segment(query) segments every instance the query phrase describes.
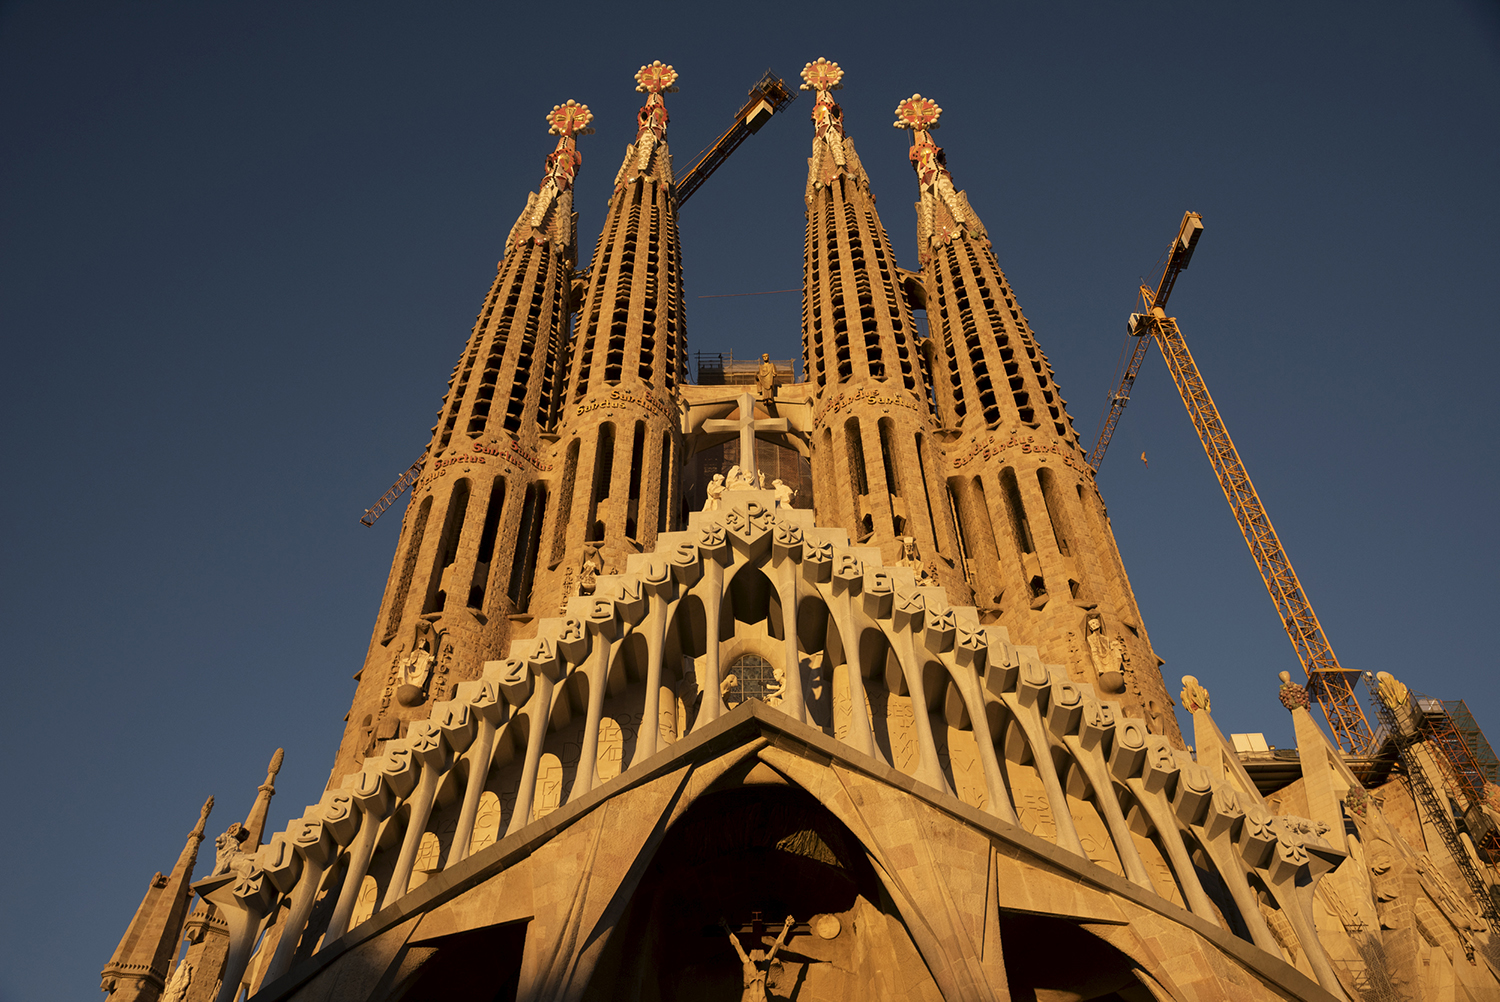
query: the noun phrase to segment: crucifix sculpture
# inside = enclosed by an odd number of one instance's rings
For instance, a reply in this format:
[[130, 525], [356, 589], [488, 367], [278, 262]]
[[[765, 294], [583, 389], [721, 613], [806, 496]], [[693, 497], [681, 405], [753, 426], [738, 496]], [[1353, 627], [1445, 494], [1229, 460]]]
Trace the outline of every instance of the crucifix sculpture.
[[747, 392], [738, 397], [739, 415], [737, 419], [711, 419], [703, 421], [702, 430], [708, 433], [738, 432], [740, 448], [739, 466], [750, 478], [753, 483], [758, 482], [755, 444], [757, 433], [766, 432], [786, 433], [789, 429], [788, 419], [784, 418], [754, 418], [755, 394]]
[[777, 954], [783, 946], [796, 921], [788, 914], [780, 933], [771, 949], [763, 956], [759, 947], [747, 953], [741, 944], [738, 936], [722, 916], [720, 922], [742, 964], [743, 983], [742, 1002], [767, 1002], [766, 983], [770, 968]]

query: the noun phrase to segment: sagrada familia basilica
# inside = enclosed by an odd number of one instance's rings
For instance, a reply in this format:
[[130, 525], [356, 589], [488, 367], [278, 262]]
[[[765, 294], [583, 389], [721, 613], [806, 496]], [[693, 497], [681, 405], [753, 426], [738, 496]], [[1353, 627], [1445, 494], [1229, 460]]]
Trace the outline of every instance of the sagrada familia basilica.
[[[652, 62], [635, 77], [644, 100], [588, 265], [581, 271], [573, 186], [592, 112], [571, 100], [546, 115], [557, 144], [513, 229], [431, 431], [326, 793], [277, 829], [268, 823], [279, 752], [247, 815], [215, 838], [212, 876], [191, 882], [211, 801], [170, 873], [156, 875], [102, 977], [111, 1002], [734, 999], [1124, 1002], [1500, 1000], [1492, 834], [1495, 802], [1454, 788], [1421, 737], [1421, 707], [1395, 678], [1381, 676], [1380, 699], [1407, 762], [1432, 767], [1439, 812], [1400, 764], [1344, 755], [1314, 719], [1305, 687], [1267, 681], [1292, 717], [1299, 753], [1265, 769], [1215, 727], [1208, 690], [1191, 676], [1168, 688], [1115, 543], [1108, 514], [1049, 362], [934, 134], [942, 109], [920, 94], [900, 102], [894, 124], [909, 133], [918, 225], [917, 270], [899, 268], [839, 104], [840, 66], [819, 58], [801, 72], [813, 102], [806, 194], [801, 382], [767, 359], [743, 383], [691, 383], [667, 96], [677, 89], [673, 67]], [[713, 449], [732, 466], [690, 485], [696, 458]], [[1191, 713], [1192, 734], [1178, 732], [1178, 703]]]

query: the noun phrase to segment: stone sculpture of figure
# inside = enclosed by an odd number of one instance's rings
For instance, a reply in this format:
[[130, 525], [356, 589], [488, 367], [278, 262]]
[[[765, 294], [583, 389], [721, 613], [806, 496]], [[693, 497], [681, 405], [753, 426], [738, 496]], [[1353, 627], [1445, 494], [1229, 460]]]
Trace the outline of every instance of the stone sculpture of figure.
[[794, 925], [794, 917], [787, 915], [782, 930], [771, 949], [762, 956], [762, 952], [758, 947], [747, 954], [734, 931], [722, 916], [720, 922], [742, 963], [743, 983], [742, 1002], [767, 1002], [766, 982], [769, 969]]
[[715, 511], [720, 509], [722, 497], [726, 489], [725, 477], [721, 474], [714, 474], [706, 490], [707, 499], [703, 511]]
[[767, 691], [765, 700], [768, 705], [775, 705], [782, 700], [786, 684], [786, 676], [784, 668], [776, 665], [773, 670], [774, 687]]
[[913, 570], [917, 586], [925, 586], [933, 583], [934, 576], [930, 567], [923, 563], [914, 537], [908, 536], [898, 537], [901, 548], [901, 554], [897, 564]]
[[764, 471], [757, 472], [758, 488], [761, 490], [766, 490], [767, 488]]
[[1096, 612], [1089, 612], [1086, 618], [1086, 636], [1089, 650], [1101, 688], [1110, 693], [1123, 692], [1125, 684], [1124, 673], [1125, 645], [1119, 637], [1110, 637], [1105, 633], [1102, 616]]
[[796, 491], [779, 479], [774, 479], [772, 483], [772, 488], [775, 493], [775, 503], [777, 508], [791, 508]]
[[769, 353], [763, 353], [757, 372], [756, 380], [761, 400], [769, 400], [773, 399], [777, 375], [776, 367], [770, 360]]
[[215, 839], [215, 864], [212, 876], [227, 873], [235, 869], [237, 857], [244, 857], [243, 844], [250, 832], [241, 824], [237, 822], [231, 824], [227, 830]]
[[755, 483], [747, 472], [743, 470], [738, 464], [730, 468], [726, 482], [726, 489], [732, 491], [757, 489]]
[[429, 648], [427, 639], [419, 641], [419, 646], [404, 658], [401, 663], [401, 681], [396, 690], [396, 697], [399, 704], [409, 707], [419, 705], [425, 699], [425, 691], [436, 657]]
[[160, 1002], [185, 1002], [192, 980], [194, 969], [192, 964], [183, 960], [174, 971], [164, 988], [163, 993], [160, 998]]
[[596, 579], [599, 574], [604, 573], [603, 562], [597, 548], [591, 545], [586, 547], [579, 578], [579, 596], [594, 595], [596, 588]]

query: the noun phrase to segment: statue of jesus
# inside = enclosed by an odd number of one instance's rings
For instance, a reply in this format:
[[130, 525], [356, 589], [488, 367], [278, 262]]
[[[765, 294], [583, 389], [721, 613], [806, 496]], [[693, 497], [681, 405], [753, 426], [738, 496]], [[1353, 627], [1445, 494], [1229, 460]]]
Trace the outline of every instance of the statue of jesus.
[[770, 967], [794, 925], [794, 918], [788, 914], [781, 931], [772, 948], [762, 957], [758, 948], [747, 954], [734, 931], [722, 916], [720, 922], [742, 963], [743, 981], [742, 1002], [768, 1002], [766, 979]]

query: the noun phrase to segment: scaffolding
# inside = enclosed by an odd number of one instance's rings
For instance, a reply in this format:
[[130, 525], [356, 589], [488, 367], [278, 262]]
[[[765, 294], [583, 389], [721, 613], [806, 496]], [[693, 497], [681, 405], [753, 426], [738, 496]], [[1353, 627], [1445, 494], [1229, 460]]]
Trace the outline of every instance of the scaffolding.
[[[696, 384], [701, 385], [754, 385], [757, 381], [761, 359], [757, 357], [751, 360], [736, 360], [732, 351], [726, 352], [695, 352]], [[778, 383], [784, 385], [796, 382], [795, 359], [778, 360], [772, 359], [772, 363], [776, 368]]]
[[[1416, 752], [1416, 745], [1426, 741], [1440, 772], [1453, 767], [1447, 759], [1447, 747], [1441, 742], [1452, 729], [1443, 702], [1411, 693], [1410, 708], [1402, 710], [1402, 719], [1377, 696], [1373, 700], [1380, 720], [1397, 751], [1407, 784], [1419, 811], [1437, 832], [1453, 863], [1462, 874], [1486, 919], [1492, 923], [1500, 923], [1500, 911], [1489, 887], [1463, 844], [1449, 787], [1436, 786], [1448, 779], [1469, 801], [1464, 820], [1470, 841], [1482, 852], [1481, 839], [1493, 839], [1494, 831], [1484, 834], [1470, 829], [1469, 818], [1476, 815], [1484, 817], [1483, 812], [1475, 810], [1477, 803], [1453, 776], [1431, 776]], [[1373, 688], [1373, 677], [1366, 674], [1366, 686]], [[1408, 716], [1413, 709], [1417, 718], [1414, 723]]]
[[1465, 700], [1446, 700], [1443, 704], [1453, 728], [1474, 759], [1475, 766], [1486, 782], [1500, 784], [1500, 759], [1493, 750], [1466, 704]]

